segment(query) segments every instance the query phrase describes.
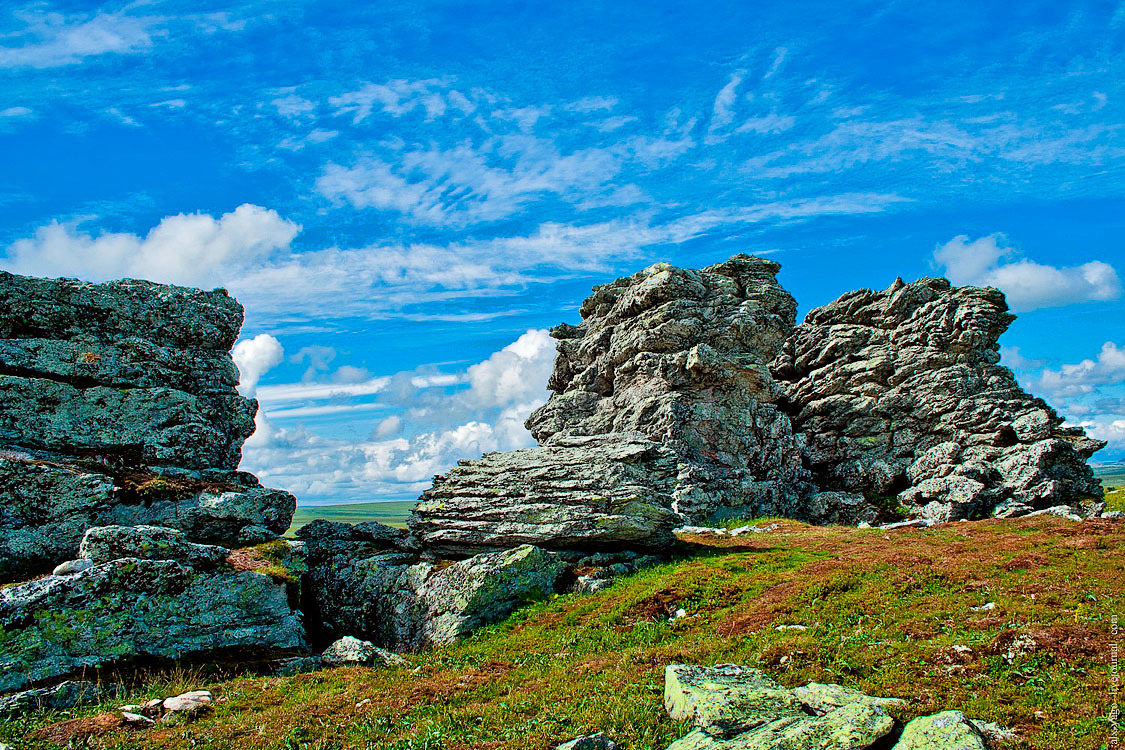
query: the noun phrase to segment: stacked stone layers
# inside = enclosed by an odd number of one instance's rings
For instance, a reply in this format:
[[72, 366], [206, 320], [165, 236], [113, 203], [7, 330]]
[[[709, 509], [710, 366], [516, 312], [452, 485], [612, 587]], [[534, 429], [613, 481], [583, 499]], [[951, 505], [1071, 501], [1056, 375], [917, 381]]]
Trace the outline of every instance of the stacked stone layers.
[[773, 374], [785, 389], [795, 430], [805, 436], [804, 457], [821, 488], [857, 493], [903, 505], [910, 513], [936, 521], [1020, 513], [1049, 506], [1101, 499], [1102, 490], [1085, 460], [1105, 444], [1086, 437], [1081, 429], [1063, 427], [1062, 420], [1045, 402], [1022, 391], [1009, 369], [1000, 366], [998, 338], [1014, 320], [1000, 291], [988, 288], [953, 288], [947, 280], [930, 278], [907, 284], [899, 280], [883, 292], [860, 290], [815, 310], [797, 327], [772, 365]]
[[487, 455], [476, 461], [463, 461], [457, 468], [435, 479], [434, 486], [424, 494], [411, 519], [411, 530], [426, 547], [457, 555], [532, 543], [545, 548], [614, 547], [626, 544], [637, 547], [667, 547], [673, 540], [672, 530], [679, 524], [679, 517], [671, 509], [677, 474], [676, 456], [669, 450], [634, 433], [604, 437], [561, 437], [549, 446]]
[[242, 322], [242, 307], [222, 290], [209, 292], [131, 280], [102, 284], [30, 278], [0, 272], [0, 576], [7, 577], [42, 569], [74, 556], [85, 529], [96, 525], [157, 524], [181, 529], [200, 542], [234, 543], [247, 528], [250, 535], [284, 531], [296, 501], [287, 493], [261, 488], [253, 476], [236, 471], [243, 441], [253, 432], [256, 403], [237, 394], [238, 372], [229, 354]]
[[[778, 403], [784, 397], [767, 370], [794, 324], [796, 301], [776, 283], [777, 263], [741, 255], [696, 272], [661, 264], [595, 289], [580, 309], [584, 321], [579, 326], [561, 325], [551, 332], [559, 340], [549, 402], [530, 416], [527, 425], [543, 447], [468, 462], [436, 480], [417, 508], [410, 526], [426, 543], [465, 549], [495, 547], [512, 541], [553, 547], [664, 546], [673, 525], [717, 518], [766, 514], [799, 516], [810, 488], [796, 437]], [[614, 446], [633, 453], [625, 459]]]

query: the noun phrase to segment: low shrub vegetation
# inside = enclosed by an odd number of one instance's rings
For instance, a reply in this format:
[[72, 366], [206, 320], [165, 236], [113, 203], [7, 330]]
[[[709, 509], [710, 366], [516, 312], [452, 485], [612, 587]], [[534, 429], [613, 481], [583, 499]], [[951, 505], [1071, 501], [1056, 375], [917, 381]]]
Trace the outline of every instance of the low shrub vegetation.
[[900, 720], [951, 708], [1008, 726], [1023, 738], [1014, 748], [1091, 750], [1107, 746], [1111, 617], [1121, 609], [1124, 525], [1107, 519], [1075, 523], [1050, 516], [1029, 519], [995, 520], [889, 532], [838, 527], [817, 528], [785, 520], [772, 532], [697, 540], [672, 562], [642, 571], [594, 595], [561, 595], [534, 605], [452, 647], [407, 656], [407, 665], [396, 669], [343, 668], [285, 678], [198, 672], [155, 675], [135, 685], [127, 698], [75, 711], [17, 717], [0, 723], [0, 738], [24, 749], [52, 747], [43, 729], [66, 719], [97, 717], [122, 704], [190, 688], [212, 689], [218, 699], [214, 712], [188, 725], [73, 734], [70, 746], [117, 748], [331, 748], [376, 747], [398, 750], [493, 748], [540, 750], [580, 734], [601, 730], [635, 750], [662, 749], [687, 730], [667, 717], [660, 706], [665, 664], [735, 662], [758, 667], [789, 687], [813, 681], [842, 683], [873, 695], [904, 697], [906, 706], [892, 711]]

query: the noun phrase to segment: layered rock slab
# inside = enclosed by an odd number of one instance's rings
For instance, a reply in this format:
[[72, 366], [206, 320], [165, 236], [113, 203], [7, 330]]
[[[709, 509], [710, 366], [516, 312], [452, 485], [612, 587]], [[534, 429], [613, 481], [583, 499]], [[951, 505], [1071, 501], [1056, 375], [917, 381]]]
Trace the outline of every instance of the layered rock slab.
[[235, 544], [242, 529], [255, 526], [278, 534], [288, 526], [296, 502], [289, 493], [261, 488], [252, 476], [235, 471], [243, 442], [253, 432], [256, 403], [237, 394], [238, 372], [229, 354], [242, 322], [242, 307], [222, 289], [210, 292], [131, 280], [102, 284], [0, 275], [0, 577], [11, 578], [74, 556], [85, 528], [104, 525], [159, 524], [179, 527], [198, 541]]
[[145, 658], [169, 659], [239, 650], [270, 651], [303, 648], [305, 637], [300, 614], [292, 609], [286, 586], [262, 574], [249, 571], [216, 570], [202, 571], [180, 561], [124, 558], [98, 564], [71, 575], [46, 577], [0, 590], [0, 691], [8, 691], [89, 669]]
[[1063, 421], [1045, 402], [1026, 393], [1000, 361], [998, 338], [1014, 320], [1000, 291], [991, 288], [953, 287], [946, 279], [928, 278], [907, 285], [900, 280], [884, 291], [859, 290], [811, 312], [790, 336], [770, 368], [785, 390], [794, 429], [804, 436], [804, 458], [822, 489], [864, 494], [872, 503], [901, 504], [907, 513], [936, 521], [1025, 513], [1043, 507], [1101, 498], [1102, 490], [1085, 460], [1105, 443], [1087, 438], [1081, 429], [1064, 427]]
[[603, 436], [563, 437], [544, 447], [488, 454], [476, 461], [463, 461], [447, 474], [435, 478], [434, 486], [423, 494], [409, 521], [409, 528], [426, 548], [453, 554], [469, 554], [527, 544], [556, 549], [612, 547], [661, 547], [671, 543], [678, 518], [673, 508], [678, 466], [674, 453], [636, 433]]

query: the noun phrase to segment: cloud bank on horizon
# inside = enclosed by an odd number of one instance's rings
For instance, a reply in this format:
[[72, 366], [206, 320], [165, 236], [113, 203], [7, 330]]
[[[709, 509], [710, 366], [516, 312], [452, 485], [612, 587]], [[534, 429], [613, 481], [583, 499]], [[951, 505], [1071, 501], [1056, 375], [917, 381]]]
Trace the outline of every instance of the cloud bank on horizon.
[[491, 4], [471, 17], [443, 3], [237, 5], [218, 11], [169, 1], [109, 4], [88, 13], [40, 2], [0, 11], [0, 144], [7, 168], [0, 178], [0, 269], [21, 273], [102, 280], [129, 276], [232, 291], [247, 308], [247, 321], [234, 355], [243, 375], [242, 391], [262, 402], [257, 432], [245, 448], [243, 466], [308, 503], [412, 498], [458, 459], [532, 444], [521, 422], [544, 399], [554, 350], [545, 328], [576, 316], [588, 288], [659, 260], [700, 267], [742, 251], [770, 255], [783, 263], [782, 281], [807, 310], [855, 287], [885, 287], [897, 276], [946, 275], [955, 283], [1000, 287], [1020, 317], [1003, 339], [1005, 360], [1026, 386], [1110, 445], [1101, 458], [1125, 458], [1125, 349], [1121, 272], [1125, 256], [1125, 8], [1075, 8], [1048, 2], [974, 7], [956, 14], [878, 3], [864, 11], [730, 3], [687, 15], [674, 4], [586, 2], [532, 12], [522, 5]]

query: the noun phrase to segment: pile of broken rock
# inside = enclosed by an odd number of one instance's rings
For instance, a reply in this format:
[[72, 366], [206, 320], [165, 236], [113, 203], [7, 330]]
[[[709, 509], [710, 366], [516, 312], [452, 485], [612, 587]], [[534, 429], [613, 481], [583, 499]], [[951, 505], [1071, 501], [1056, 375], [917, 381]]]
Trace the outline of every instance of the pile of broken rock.
[[776, 281], [776, 262], [740, 255], [698, 271], [660, 264], [596, 289], [581, 307], [582, 323], [553, 329], [559, 347], [547, 402], [527, 422], [540, 446], [463, 461], [424, 492], [404, 531], [377, 524], [312, 523], [285, 540], [296, 499], [236, 469], [258, 405], [237, 393], [238, 373], [229, 353], [241, 326], [242, 308], [222, 290], [208, 292], [136, 281], [95, 284], [0, 274], [0, 583], [14, 583], [0, 590], [0, 692], [47, 689], [70, 676], [119, 665], [237, 656], [289, 673], [342, 662], [395, 665], [395, 652], [445, 644], [511, 613], [519, 604], [560, 591], [593, 591], [666, 555], [677, 543], [676, 530], [739, 518], [778, 516], [825, 524], [929, 523], [1050, 511], [1085, 517], [1102, 512], [1101, 489], [1085, 461], [1100, 446], [1022, 389], [998, 362], [998, 337], [1012, 321], [1000, 292], [930, 279], [847, 295], [795, 322], [796, 302]]

